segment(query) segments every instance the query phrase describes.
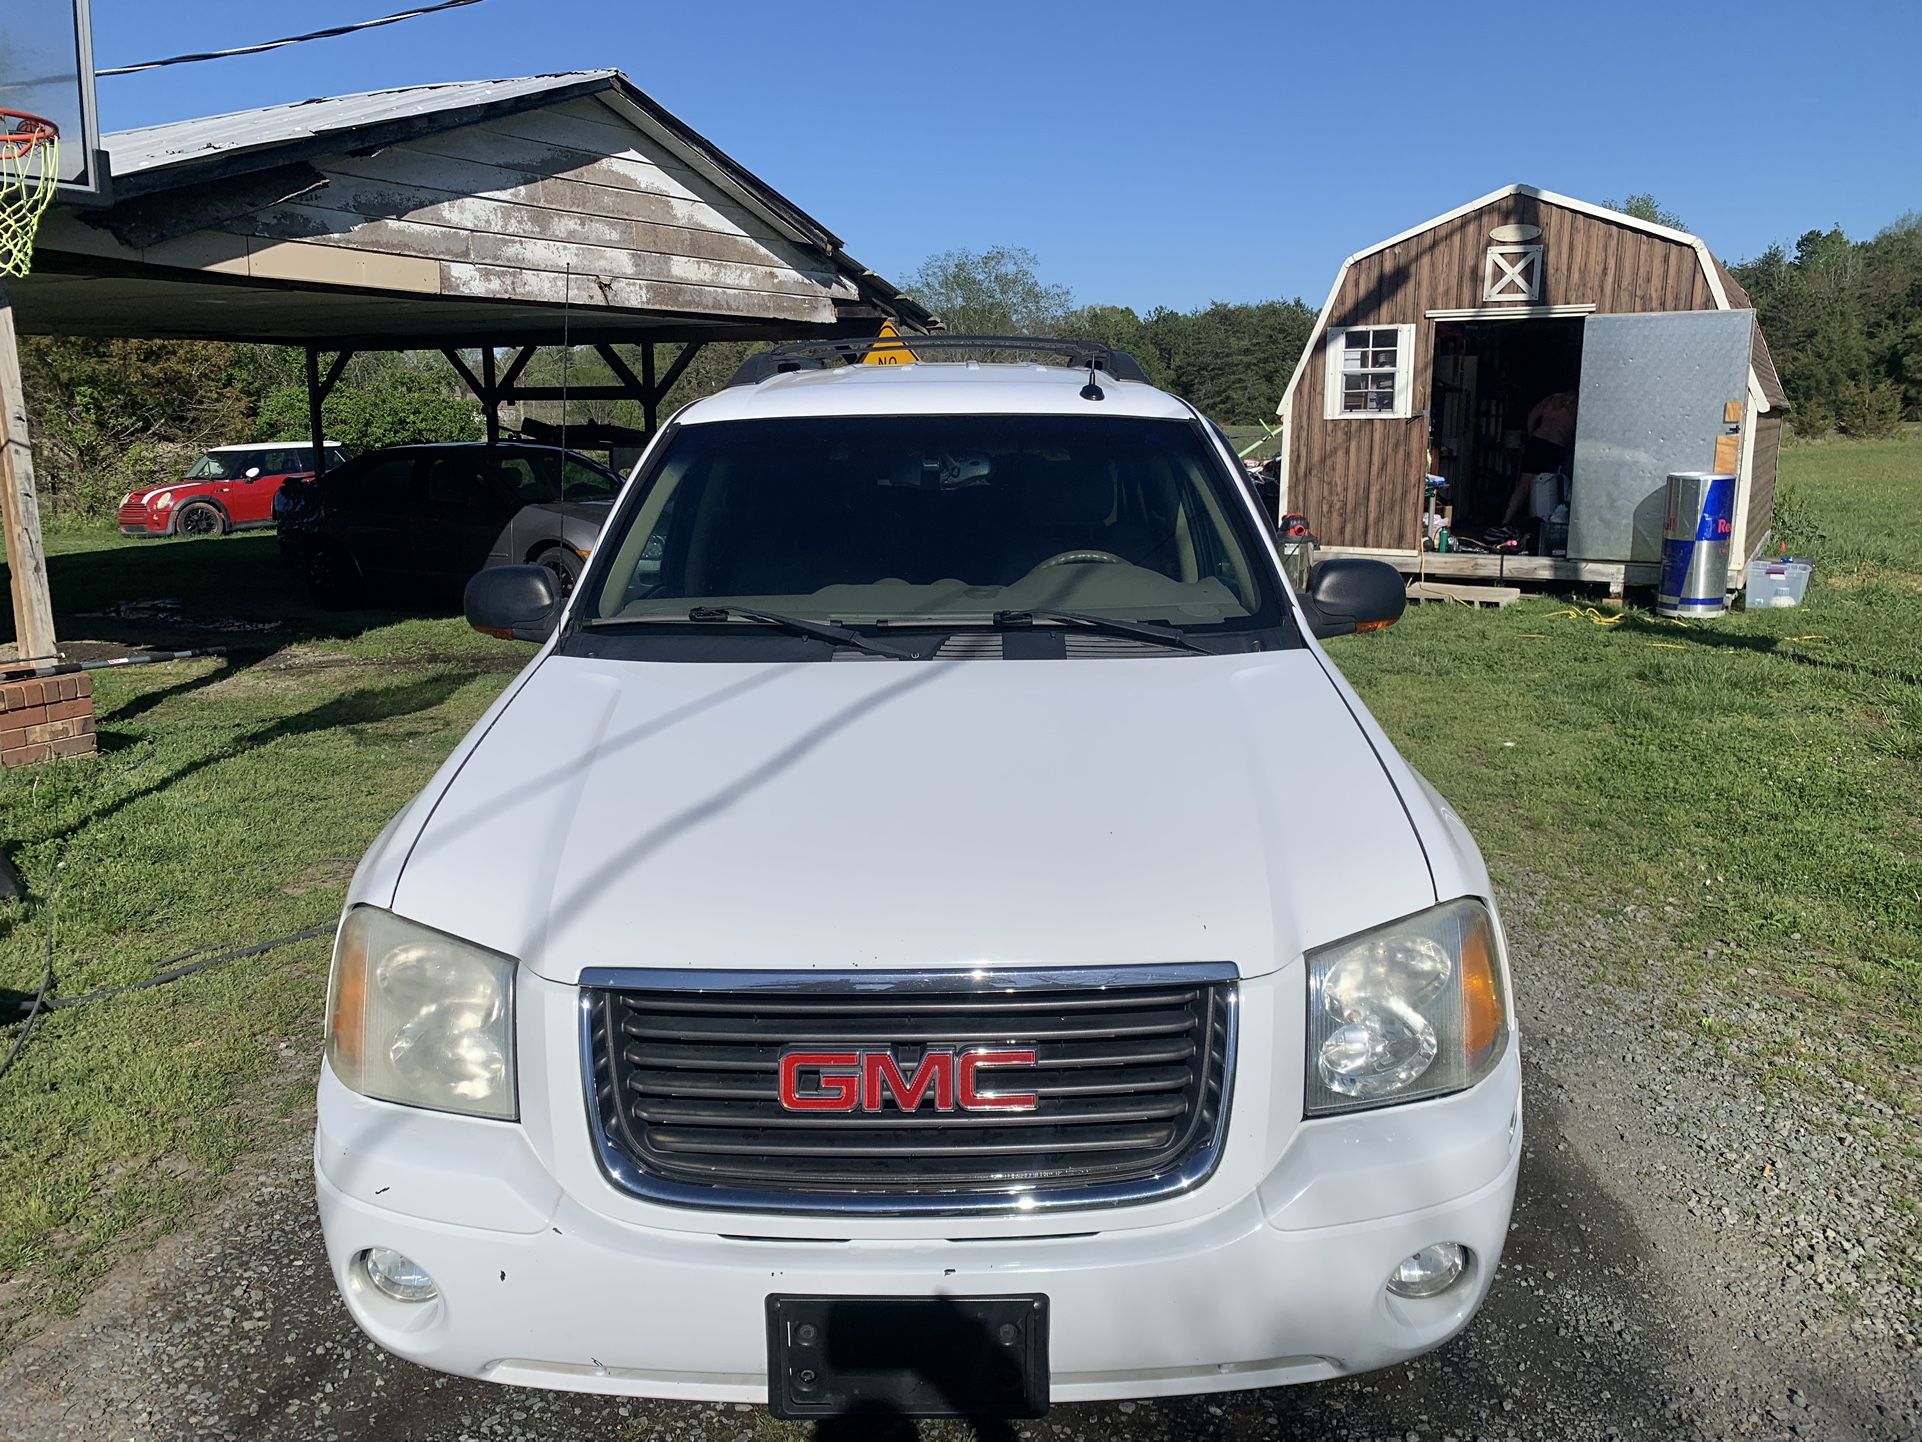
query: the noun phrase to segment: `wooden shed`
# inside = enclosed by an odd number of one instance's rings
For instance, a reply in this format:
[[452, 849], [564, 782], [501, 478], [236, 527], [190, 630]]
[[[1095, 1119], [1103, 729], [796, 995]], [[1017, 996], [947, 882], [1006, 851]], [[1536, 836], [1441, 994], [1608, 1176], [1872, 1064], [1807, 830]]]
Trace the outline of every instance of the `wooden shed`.
[[1699, 237], [1518, 183], [1353, 254], [1344, 262], [1277, 410], [1285, 425], [1279, 484], [1283, 510], [1306, 514], [1326, 547], [1443, 575], [1646, 584], [1658, 579], [1666, 475], [1677, 470], [1737, 475], [1730, 571], [1765, 546], [1771, 528], [1777, 455], [1787, 399], [1746, 295]]

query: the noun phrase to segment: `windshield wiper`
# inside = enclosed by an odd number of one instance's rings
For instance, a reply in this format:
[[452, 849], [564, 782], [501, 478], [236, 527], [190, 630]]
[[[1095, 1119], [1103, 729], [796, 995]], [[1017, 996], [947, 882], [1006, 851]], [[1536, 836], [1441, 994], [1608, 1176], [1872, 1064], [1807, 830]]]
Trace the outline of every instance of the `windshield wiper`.
[[918, 658], [905, 650], [865, 637], [853, 629], [829, 623], [813, 621], [785, 614], [731, 606], [696, 606], [688, 611], [687, 620], [699, 622], [741, 619], [807, 637], [893, 659], [913, 660]]
[[1149, 622], [1135, 621], [1082, 612], [1050, 609], [997, 610], [991, 617], [995, 629], [1016, 629], [1030, 627], [1038, 623], [1080, 626], [1092, 630], [1145, 640], [1157, 644], [1201, 654], [1214, 654], [1210, 649], [1198, 643], [1176, 628]]

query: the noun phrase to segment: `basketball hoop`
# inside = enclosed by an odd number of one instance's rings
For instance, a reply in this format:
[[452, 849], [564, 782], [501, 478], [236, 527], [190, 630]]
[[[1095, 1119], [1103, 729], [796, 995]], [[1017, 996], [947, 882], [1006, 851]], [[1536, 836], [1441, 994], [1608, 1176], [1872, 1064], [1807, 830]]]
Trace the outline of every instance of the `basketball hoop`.
[[32, 115], [0, 108], [0, 276], [24, 277], [30, 269], [35, 235], [40, 219], [53, 200], [58, 184], [58, 128], [51, 121]]

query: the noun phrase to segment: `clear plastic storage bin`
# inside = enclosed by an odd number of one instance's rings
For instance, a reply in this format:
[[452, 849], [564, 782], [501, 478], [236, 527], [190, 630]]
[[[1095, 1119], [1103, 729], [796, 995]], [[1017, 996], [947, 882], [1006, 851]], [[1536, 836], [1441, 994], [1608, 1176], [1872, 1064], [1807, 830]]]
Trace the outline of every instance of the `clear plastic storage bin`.
[[1784, 559], [1751, 561], [1748, 566], [1745, 606], [1749, 610], [1796, 607], [1801, 605], [1814, 567], [1812, 562], [1788, 558]]

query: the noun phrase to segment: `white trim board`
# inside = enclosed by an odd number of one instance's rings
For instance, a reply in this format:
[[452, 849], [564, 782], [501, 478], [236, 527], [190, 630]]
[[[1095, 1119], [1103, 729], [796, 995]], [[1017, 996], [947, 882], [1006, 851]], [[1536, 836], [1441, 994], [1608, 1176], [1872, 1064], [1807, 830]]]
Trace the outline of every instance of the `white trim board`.
[[1476, 308], [1427, 310], [1424, 314], [1426, 319], [1441, 321], [1469, 321], [1587, 316], [1596, 312], [1597, 306], [1593, 303], [1578, 304], [1489, 306]]

